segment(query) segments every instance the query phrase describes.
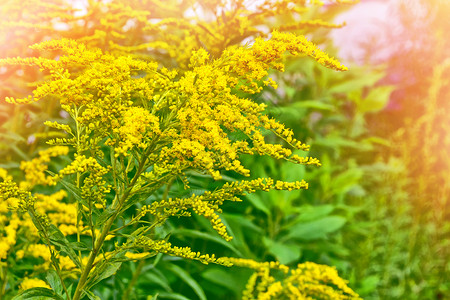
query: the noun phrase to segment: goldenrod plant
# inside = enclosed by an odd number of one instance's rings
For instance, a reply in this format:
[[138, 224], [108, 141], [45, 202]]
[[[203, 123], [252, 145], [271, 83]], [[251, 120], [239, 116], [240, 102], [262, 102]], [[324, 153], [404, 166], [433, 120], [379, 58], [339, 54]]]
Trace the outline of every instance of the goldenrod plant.
[[[232, 259], [233, 263], [240, 266], [245, 266], [255, 270], [248, 282], [244, 291], [242, 299], [248, 300], [253, 299], [353, 299], [360, 299], [358, 295], [349, 288], [344, 280], [339, 277], [335, 269], [324, 265], [319, 265], [309, 262], [298, 265], [296, 269], [289, 269], [288, 267], [277, 262], [270, 262], [258, 263], [252, 260], [238, 259]], [[279, 280], [273, 276], [273, 269], [289, 275]]]
[[[223, 180], [223, 172], [235, 174], [237, 178], [249, 177], [251, 171], [240, 162], [242, 155], [266, 156], [296, 164], [320, 166], [318, 158], [299, 155], [298, 151], [308, 151], [309, 146], [295, 138], [292, 130], [265, 114], [266, 105], [251, 100], [250, 95], [259, 93], [265, 85], [277, 88], [277, 83], [268, 76], [270, 70], [284, 71], [284, 55], [309, 56], [325, 67], [338, 71], [348, 70], [303, 36], [285, 32], [293, 26], [260, 29], [266, 18], [291, 11], [294, 19], [307, 10], [307, 1], [264, 1], [252, 8], [244, 1], [149, 1], [89, 1], [81, 13], [63, 1], [8, 1], [1, 11], [6, 14], [1, 29], [17, 30], [18, 36], [29, 42], [27, 34], [30, 29], [44, 32], [27, 51], [20, 42], [0, 62], [1, 68], [24, 71], [11, 73], [10, 82], [30, 83], [31, 95], [21, 95], [22, 89], [16, 89], [5, 101], [19, 105], [36, 105], [51, 98], [59, 100], [63, 118], [46, 121], [48, 145], [38, 152], [36, 157], [20, 163], [20, 169], [13, 166], [0, 169], [1, 222], [4, 228], [0, 241], [2, 296], [18, 299], [50, 298], [55, 299], [100, 299], [94, 290], [99, 283], [116, 273], [124, 262], [161, 258], [162, 254], [226, 266], [239, 265], [243, 260], [216, 256], [206, 250], [200, 252], [189, 245], [177, 246], [170, 242], [170, 233], [163, 235], [161, 230], [170, 219], [201, 216], [208, 220], [218, 236], [227, 241], [233, 239], [220, 216], [224, 202], [240, 202], [239, 196], [261, 191], [308, 189], [308, 184], [299, 177], [290, 182], [268, 178]], [[344, 299], [358, 298], [332, 268], [311, 264], [291, 271], [282, 284], [271, 285], [272, 277], [264, 275], [258, 285], [258, 298], [265, 299], [281, 294], [296, 300], [299, 295], [306, 297]], [[196, 193], [190, 190], [191, 174], [201, 174], [216, 181], [217, 188]], [[170, 186], [176, 181], [182, 183], [187, 196], [169, 197]], [[334, 26], [322, 21], [299, 20], [297, 26]], [[37, 261], [36, 265], [19, 273], [11, 267]], [[284, 143], [267, 143], [266, 134], [278, 136]], [[29, 78], [24, 74], [33, 67], [44, 74]], [[253, 263], [274, 266], [279, 263]], [[256, 279], [252, 276], [248, 289]], [[318, 0], [310, 5], [321, 5]]]

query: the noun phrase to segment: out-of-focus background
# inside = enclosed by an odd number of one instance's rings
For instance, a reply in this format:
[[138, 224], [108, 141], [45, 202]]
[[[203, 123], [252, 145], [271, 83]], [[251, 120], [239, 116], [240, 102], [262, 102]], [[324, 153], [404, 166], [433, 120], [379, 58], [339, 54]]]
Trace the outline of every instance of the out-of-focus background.
[[[323, 6], [313, 6], [294, 21], [322, 19], [336, 24], [347, 23], [343, 28], [301, 27], [292, 30], [299, 34], [304, 34], [328, 53], [342, 61], [350, 68], [343, 74], [328, 70], [308, 58], [286, 58], [286, 72], [272, 76], [280, 84], [277, 90], [267, 88], [252, 99], [268, 104], [268, 113], [293, 129], [297, 138], [312, 144], [310, 156], [318, 157], [323, 165], [319, 168], [293, 165], [263, 157], [244, 157], [244, 163], [252, 172], [253, 177], [270, 177], [286, 180], [298, 180], [303, 178], [310, 183], [307, 191], [262, 193], [246, 196], [243, 203], [226, 206], [222, 217], [234, 238], [229, 244], [221, 241], [201, 217], [196, 223], [173, 219], [171, 228], [161, 229], [161, 234], [172, 232], [171, 238], [177, 243], [220, 255], [252, 258], [259, 261], [277, 260], [292, 267], [301, 262], [310, 261], [335, 266], [351, 287], [365, 299], [450, 299], [450, 38], [450, 0], [364, 0], [352, 5], [336, 5], [330, 0]], [[114, 299], [110, 289], [125, 290], [134, 273], [140, 272], [129, 299], [145, 299], [145, 295], [158, 292], [161, 299], [238, 299], [251, 272], [246, 270], [203, 265], [167, 257], [158, 262], [158, 269], [151, 261], [147, 264], [130, 263], [96, 289], [103, 299]], [[95, 29], [105, 30], [116, 20], [105, 18], [107, 12], [99, 10], [91, 14], [83, 8], [95, 0], [74, 5], [84, 9], [73, 14], [86, 15], [85, 21], [68, 25], [62, 16], [52, 23], [46, 20], [31, 28], [20, 24], [21, 9], [5, 14], [7, 4], [0, 4], [0, 57], [45, 55], [28, 50], [27, 46], [45, 39], [70, 36], [109, 50], [107, 41], [95, 36]], [[30, 160], [45, 144], [45, 139], [56, 135], [42, 125], [45, 120], [67, 120], [54, 98], [47, 101], [19, 107], [0, 102], [0, 166], [15, 174], [21, 160]], [[27, 95], [35, 83], [42, 79], [38, 70], [26, 67], [0, 68], [0, 97]], [[203, 177], [191, 175], [191, 187], [200, 191], [214, 189], [216, 183]], [[17, 278], [34, 268], [37, 262], [29, 260], [16, 270]], [[182, 182], [173, 184], [168, 196], [183, 195]], [[265, 20], [273, 29], [287, 20], [280, 17]], [[130, 32], [128, 37], [143, 42]], [[124, 24], [133, 29], [133, 22]], [[155, 9], [164, 9], [155, 3]], [[5, 236], [0, 226], [0, 236]]]

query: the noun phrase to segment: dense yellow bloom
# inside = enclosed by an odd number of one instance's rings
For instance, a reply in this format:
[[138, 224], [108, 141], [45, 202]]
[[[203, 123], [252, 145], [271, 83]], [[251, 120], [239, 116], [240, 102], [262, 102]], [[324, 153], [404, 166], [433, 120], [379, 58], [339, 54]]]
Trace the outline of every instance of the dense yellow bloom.
[[118, 145], [115, 149], [115, 155], [125, 154], [135, 146], [142, 148], [147, 148], [151, 139], [156, 137], [161, 134], [158, 117], [152, 114], [143, 108], [139, 107], [132, 107], [125, 111], [123, 118], [123, 125], [112, 130], [119, 136], [119, 140]]
[[51, 257], [50, 252], [48, 248], [48, 246], [41, 244], [32, 244], [31, 246], [30, 244], [27, 250], [27, 251], [31, 256], [44, 259], [44, 261], [49, 262]]
[[17, 232], [19, 228], [20, 222], [19, 218], [15, 215], [13, 215], [13, 217], [9, 220], [9, 224], [4, 227], [4, 234], [0, 235], [0, 259], [6, 259], [7, 255], [11, 248], [13, 246], [16, 244]]
[[0, 182], [0, 199], [2, 206], [6, 206], [10, 209], [17, 209], [20, 211], [26, 212], [30, 209], [34, 209], [35, 201], [36, 203], [36, 199], [30, 192], [18, 187], [17, 184], [10, 180], [6, 180], [8, 181]]
[[57, 225], [61, 232], [66, 235], [75, 234], [77, 231], [76, 225], [77, 213], [77, 208], [75, 204], [69, 204], [62, 201], [67, 195], [67, 191], [61, 190], [51, 195], [35, 194], [36, 198], [37, 198], [35, 206], [36, 207], [36, 211], [42, 214], [47, 214], [50, 219], [51, 219], [53, 224]]
[[22, 290], [26, 290], [29, 289], [36, 287], [44, 287], [50, 289], [50, 286], [44, 281], [39, 279], [33, 278], [28, 278], [26, 276], [20, 285], [20, 289]]
[[94, 204], [97, 203], [105, 207], [106, 203], [105, 194], [109, 193], [110, 187], [102, 177], [108, 172], [108, 168], [103, 167], [97, 162], [95, 158], [91, 157], [87, 158], [83, 155], [77, 155], [72, 163], [64, 168], [59, 173], [55, 178], [56, 181], [67, 175], [79, 173], [81, 174], [88, 173], [88, 176], [84, 177], [83, 184], [81, 191], [81, 196], [85, 199]]
[[39, 157], [35, 158], [30, 161], [22, 161], [21, 165], [21, 169], [25, 172], [26, 183], [31, 187], [39, 184], [46, 185], [50, 185], [54, 184], [53, 176], [46, 175], [45, 172], [49, 167], [45, 164], [50, 162], [52, 157], [56, 157], [62, 155], [67, 155], [69, 151], [69, 148], [64, 146], [55, 146], [39, 152]]
[[69, 270], [73, 271], [76, 270], [77, 267], [76, 266], [74, 263], [69, 257], [60, 255], [58, 258], [60, 267], [63, 270]]
[[[38, 268], [48, 269], [51, 261], [49, 249], [47, 245], [32, 242], [39, 240], [39, 233], [34, 224], [27, 214], [20, 214], [17, 212], [31, 212], [44, 228], [50, 224], [50, 221], [59, 227], [62, 233], [67, 235], [76, 233], [76, 205], [63, 203], [60, 201], [67, 196], [66, 192], [62, 190], [51, 195], [37, 194], [32, 196], [31, 193], [22, 189], [10, 181], [0, 182], [0, 223], [4, 228], [4, 234], [0, 234], [0, 259], [6, 259], [8, 255], [17, 244], [17, 238], [18, 234], [26, 236], [31, 243], [26, 247], [16, 251], [16, 259], [20, 260], [26, 257], [31, 257], [43, 259], [44, 261]], [[73, 269], [74, 265], [68, 257], [59, 254], [59, 260], [62, 268]], [[14, 210], [8, 213], [8, 209]]]
[[2, 168], [0, 168], [0, 178], [4, 179], [3, 180], [3, 181], [12, 180], [12, 176], [8, 174], [7, 170], [6, 170]]
[[[336, 269], [325, 265], [320, 265], [310, 262], [299, 264], [296, 269], [291, 269], [276, 262], [257, 262], [247, 259], [229, 258], [230, 262], [237, 266], [250, 268], [256, 271], [250, 278], [243, 294], [243, 300], [258, 299], [276, 299], [285, 297], [289, 299], [361, 299], [354, 291], [349, 288], [344, 280], [339, 277]], [[286, 275], [282, 280], [278, 280], [270, 274], [272, 269], [281, 269]]]
[[[307, 150], [308, 146], [294, 139], [292, 131], [275, 121], [263, 115], [264, 106], [236, 96], [233, 91], [237, 88], [252, 93], [262, 90], [259, 82], [268, 75], [269, 68], [283, 70], [283, 65], [280, 61], [286, 50], [294, 55], [307, 54], [328, 67], [343, 70], [347, 69], [331, 58], [301, 36], [274, 31], [270, 40], [258, 38], [251, 47], [228, 47], [219, 58], [212, 61], [204, 49], [192, 52], [190, 67], [181, 77], [175, 72], [163, 68], [158, 72], [154, 63], [149, 63], [128, 57], [114, 57], [97, 50], [88, 49], [83, 45], [70, 40], [44, 42], [33, 48], [50, 50], [61, 49], [67, 54], [57, 61], [17, 59], [3, 61], [3, 63], [34, 63], [49, 70], [54, 80], [39, 86], [34, 93], [34, 100], [49, 94], [57, 95], [63, 99], [62, 103], [72, 115], [77, 115], [77, 121], [85, 125], [86, 134], [81, 136], [77, 146], [79, 152], [96, 147], [103, 137], [110, 137], [108, 144], [115, 146], [116, 157], [135, 148], [148, 149], [160, 143], [160, 157], [154, 162], [157, 168], [180, 170], [191, 168], [203, 170], [216, 179], [221, 179], [219, 169], [232, 170], [248, 177], [249, 172], [238, 160], [240, 153], [256, 153], [289, 160], [296, 163], [319, 164], [317, 160], [292, 157], [292, 151], [280, 145], [266, 144], [261, 129], [268, 129], [284, 139], [291, 147]], [[231, 131], [241, 131], [251, 139], [252, 145], [243, 140], [231, 141], [224, 129]], [[70, 128], [61, 124], [47, 124], [53, 127], [62, 129], [73, 135]], [[75, 66], [79, 75], [72, 79], [70, 68]], [[82, 110], [74, 111], [70, 105], [83, 106]], [[136, 72], [145, 72], [145, 77], [135, 77]], [[93, 133], [95, 138], [90, 140], [85, 137]], [[276, 85], [270, 78], [269, 84]], [[80, 74], [80, 67], [85, 69]]]

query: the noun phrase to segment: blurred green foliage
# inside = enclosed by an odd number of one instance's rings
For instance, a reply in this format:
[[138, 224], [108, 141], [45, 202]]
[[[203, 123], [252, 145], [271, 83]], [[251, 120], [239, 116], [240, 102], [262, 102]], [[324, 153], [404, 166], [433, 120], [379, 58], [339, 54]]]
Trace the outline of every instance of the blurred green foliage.
[[[247, 196], [241, 204], [226, 207], [221, 217], [234, 239], [228, 243], [219, 238], [204, 218], [197, 217], [194, 223], [179, 219], [170, 220], [168, 228], [158, 228], [158, 235], [165, 236], [171, 231], [171, 239], [201, 251], [207, 250], [218, 255], [252, 258], [259, 261], [276, 260], [291, 266], [303, 261], [312, 261], [336, 266], [344, 278], [350, 279], [350, 286], [365, 299], [445, 299], [450, 296], [449, 259], [446, 249], [450, 247], [448, 220], [440, 218], [440, 228], [428, 217], [418, 223], [413, 196], [416, 202], [426, 202], [426, 196], [414, 194], [415, 179], [411, 175], [405, 156], [396, 155], [390, 133], [381, 131], [389, 121], [384, 110], [393, 91], [399, 87], [378, 84], [387, 75], [382, 67], [355, 67], [345, 73], [337, 73], [326, 69], [306, 59], [291, 59], [284, 74], [274, 79], [280, 84], [277, 90], [267, 89], [253, 100], [269, 104], [269, 113], [295, 131], [297, 138], [312, 145], [310, 155], [321, 159], [322, 168], [312, 168], [259, 157], [246, 157], [244, 165], [251, 170], [254, 177], [269, 177], [291, 181], [303, 179], [309, 182], [309, 189], [305, 191], [260, 193]], [[107, 279], [96, 291], [104, 299], [118, 299], [112, 291], [126, 291], [127, 299], [145, 299], [149, 291], [154, 291], [154, 299], [238, 299], [252, 271], [235, 267], [230, 269], [219, 266], [207, 266], [176, 258], [158, 256], [147, 261], [126, 263], [114, 276]], [[55, 115], [54, 104], [50, 98], [47, 105], [33, 104], [14, 112], [14, 118], [6, 118], [12, 108], [1, 106], [0, 117], [3, 124], [0, 143], [1, 167], [8, 169], [17, 168], [19, 160], [28, 160], [35, 154], [37, 146], [23, 147], [29, 136], [47, 120], [63, 122], [64, 116]], [[193, 191], [213, 190], [220, 184], [197, 174], [188, 174]], [[160, 191], [152, 197], [184, 196], [183, 182], [174, 181], [166, 191]], [[324, 41], [323, 28], [316, 32], [318, 44]], [[330, 10], [323, 18], [329, 18], [340, 12]], [[334, 53], [330, 45], [327, 52]], [[224, 180], [233, 180], [225, 176]]]

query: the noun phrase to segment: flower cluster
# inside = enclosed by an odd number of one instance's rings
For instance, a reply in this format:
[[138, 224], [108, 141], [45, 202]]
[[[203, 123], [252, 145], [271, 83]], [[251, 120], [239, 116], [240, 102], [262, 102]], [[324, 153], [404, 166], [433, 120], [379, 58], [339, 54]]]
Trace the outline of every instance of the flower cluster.
[[270, 41], [262, 38], [257, 38], [251, 48], [247, 49], [242, 47], [231, 47], [225, 50], [222, 56], [228, 58], [232, 63], [230, 69], [231, 72], [235, 73], [247, 83], [240, 88], [247, 93], [259, 93], [263, 88], [256, 83], [267, 76], [270, 68], [284, 72], [284, 65], [279, 61], [284, 53], [288, 51], [293, 55], [306, 55], [310, 56], [323, 65], [329, 68], [341, 71], [347, 70], [347, 68], [339, 63], [336, 59], [331, 58], [303, 36], [297, 36], [291, 33], [273, 31]]
[[[27, 190], [35, 187], [28, 182], [20, 182], [19, 186], [12, 181], [12, 176], [7, 173], [5, 169], [0, 169], [0, 177], [4, 179], [0, 184], [0, 224], [4, 228], [4, 232], [0, 236], [0, 259], [5, 260], [11, 253], [15, 253], [15, 258], [19, 261], [30, 257], [42, 260], [44, 261], [34, 267], [36, 271], [48, 269], [51, 262], [50, 252], [48, 246], [39, 243], [40, 234], [34, 222], [38, 222], [40, 230], [46, 230], [51, 222], [56, 225], [63, 234], [68, 235], [77, 233], [76, 220], [76, 206], [73, 204], [68, 204], [61, 201], [68, 195], [63, 189], [53, 194], [49, 195], [37, 193], [33, 194]], [[72, 270], [76, 267], [72, 261], [66, 256], [61, 254], [58, 258], [59, 263], [62, 269]], [[34, 160], [35, 164], [37, 159], [47, 161], [47, 155], [51, 155], [65, 150], [60, 148], [54, 149], [50, 148], [51, 151], [41, 152], [40, 157]], [[26, 237], [28, 243], [24, 246], [20, 246], [21, 242], [18, 242], [18, 236]], [[34, 221], [26, 214], [22, 213], [27, 212], [34, 217]], [[30, 284], [38, 279], [30, 279]], [[41, 181], [35, 183], [40, 185]], [[82, 223], [78, 224], [81, 228]], [[24, 286], [29, 287], [26, 283]]]
[[23, 290], [32, 289], [30, 288], [39, 287], [50, 288], [50, 287], [45, 281], [38, 279], [25, 277], [20, 285], [20, 289]]
[[[3, 214], [1, 216], [0, 224], [2, 224], [5, 232], [5, 235], [0, 236], [0, 259], [6, 259], [9, 251], [10, 251], [11, 247], [15, 245], [16, 241], [17, 234], [18, 228], [20, 224], [20, 220], [15, 214], [11, 219], [7, 220]], [[3, 204], [1, 208], [1, 213], [4, 213]], [[7, 225], [4, 223], [8, 223]]]
[[[290, 299], [361, 299], [354, 291], [349, 288], [344, 280], [339, 277], [336, 269], [325, 265], [320, 265], [310, 262], [299, 264], [296, 269], [291, 269], [276, 262], [266, 262], [260, 263], [249, 259], [229, 258], [230, 262], [236, 266], [247, 267], [256, 271], [250, 278], [246, 285], [246, 289], [243, 294], [243, 300], [252, 299], [265, 300], [285, 298]], [[283, 279], [277, 280], [276, 276], [271, 274], [271, 270], [280, 270], [285, 274]]]
[[[63, 203], [61, 200], [67, 196], [66, 192], [62, 190], [51, 195], [47, 195], [36, 193], [32, 196], [30, 192], [19, 187], [13, 181], [7, 180], [0, 183], [0, 223], [4, 228], [4, 234], [0, 234], [0, 259], [6, 259], [11, 252], [15, 252], [16, 259], [20, 260], [26, 257], [42, 258], [43, 263], [35, 267], [36, 270], [44, 270], [48, 269], [51, 262], [50, 252], [48, 246], [38, 242], [40, 235], [49, 227], [51, 223], [55, 224], [63, 234], [68, 235], [77, 233], [76, 220], [76, 205]], [[72, 261], [66, 256], [61, 254], [58, 258], [61, 268], [71, 270], [76, 267]], [[17, 235], [25, 235], [29, 242], [24, 248], [14, 251], [18, 244]], [[34, 219], [34, 221], [26, 214], [22, 212], [28, 212]], [[81, 228], [82, 223], [78, 224]]]
[[68, 235], [76, 234], [77, 232], [76, 222], [77, 216], [77, 209], [75, 204], [65, 203], [62, 200], [68, 196], [66, 191], [62, 190], [50, 195], [46, 195], [37, 193], [35, 194], [36, 198], [35, 208], [38, 213], [42, 214], [46, 214], [52, 222], [52, 223], [56, 225], [63, 234]]
[[26, 212], [30, 210], [34, 210], [36, 199], [30, 192], [19, 187], [18, 187], [16, 183], [10, 180], [5, 180], [7, 181], [0, 182], [0, 201], [4, 204], [6, 203], [9, 209], [17, 210], [21, 212]]
[[69, 151], [69, 148], [65, 146], [55, 146], [39, 152], [39, 157], [35, 158], [30, 161], [21, 161], [21, 168], [25, 174], [26, 184], [32, 187], [39, 184], [44, 185], [51, 185], [55, 184], [53, 177], [44, 173], [49, 167], [45, 164], [50, 162], [52, 157], [57, 157], [63, 155], [67, 155]]
[[109, 169], [100, 165], [95, 158], [91, 157], [88, 158], [83, 155], [76, 155], [76, 156], [73, 162], [60, 171], [58, 175], [54, 177], [55, 182], [64, 176], [72, 174], [88, 174], [83, 178], [83, 182], [81, 190], [81, 197], [87, 200], [89, 204], [99, 204], [104, 207], [106, 206], [106, 202], [105, 195], [110, 192], [110, 186], [103, 178], [104, 175], [108, 173]]
[[209, 220], [214, 230], [222, 237], [229, 242], [233, 238], [227, 234], [225, 226], [217, 213], [222, 213], [220, 206], [227, 200], [236, 201], [242, 201], [236, 196], [256, 192], [257, 190], [268, 191], [273, 189], [278, 190], [289, 190], [308, 189], [308, 184], [304, 181], [291, 182], [275, 181], [269, 178], [267, 179], [260, 178], [255, 180], [226, 183], [221, 188], [212, 192], [207, 191], [200, 195], [192, 195], [186, 198], [179, 198], [156, 201], [150, 205], [144, 206], [140, 209], [134, 221], [138, 220], [148, 213], [156, 217], [159, 222], [173, 216], [190, 216], [189, 208], [198, 215], [203, 216]]
[[126, 153], [135, 146], [144, 149], [148, 147], [151, 139], [160, 135], [161, 133], [159, 129], [159, 121], [157, 117], [141, 107], [132, 107], [125, 111], [123, 118], [123, 124], [112, 131], [119, 136], [119, 140], [118, 145], [115, 149], [115, 155], [118, 156]]
[[132, 245], [133, 248], [143, 249], [145, 251], [152, 251], [156, 253], [162, 253], [174, 256], [176, 256], [199, 261], [205, 264], [213, 263], [222, 265], [226, 266], [230, 266], [233, 264], [226, 258], [216, 258], [214, 254], [210, 255], [192, 251], [190, 247], [182, 247], [172, 246], [169, 242], [162, 240], [157, 240], [157, 241], [144, 237], [140, 237], [133, 242]]

